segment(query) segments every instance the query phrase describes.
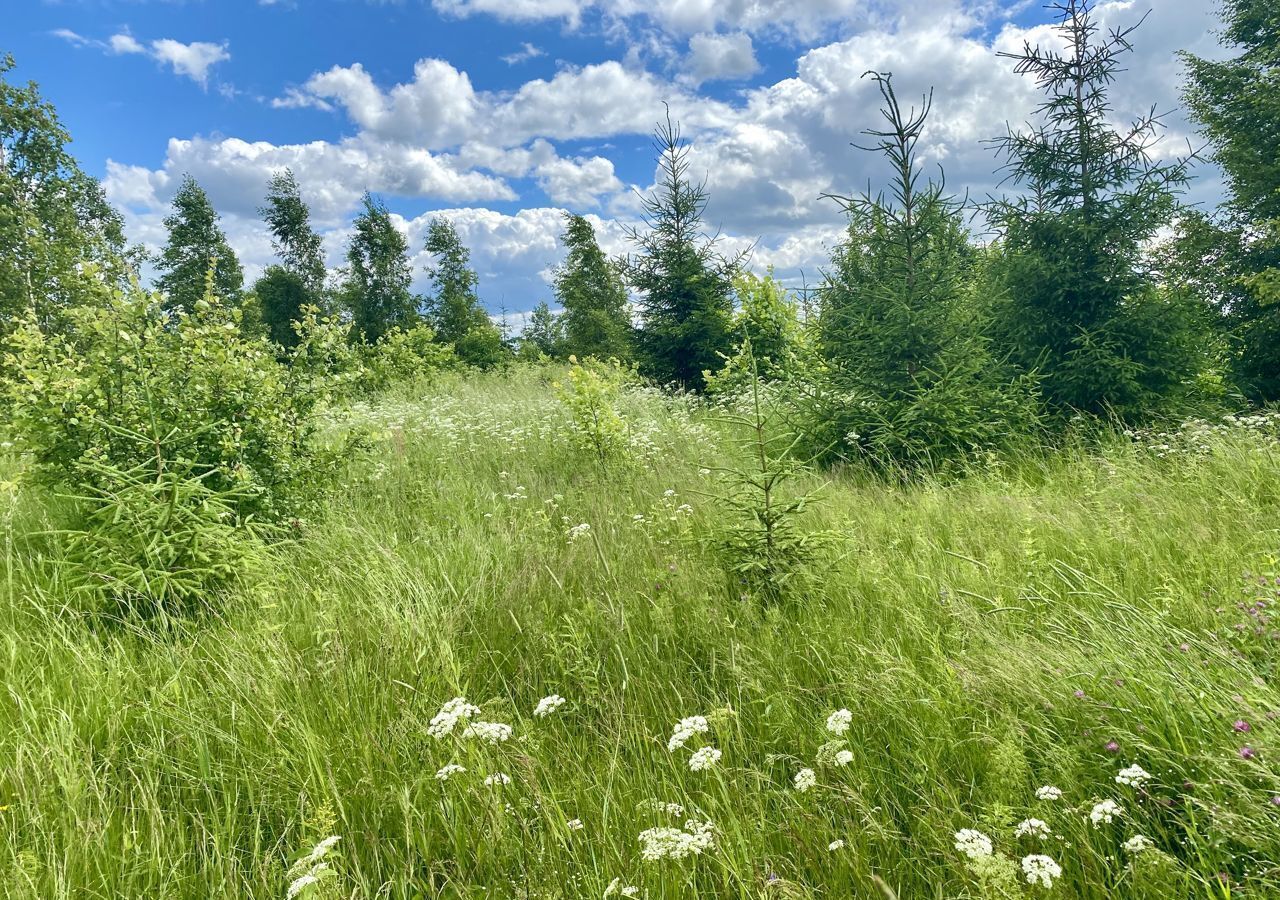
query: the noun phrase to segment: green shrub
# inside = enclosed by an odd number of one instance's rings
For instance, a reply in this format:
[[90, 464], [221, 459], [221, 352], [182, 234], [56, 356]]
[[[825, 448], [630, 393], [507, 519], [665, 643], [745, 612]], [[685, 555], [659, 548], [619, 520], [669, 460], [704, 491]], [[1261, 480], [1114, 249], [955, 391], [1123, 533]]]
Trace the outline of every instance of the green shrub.
[[456, 361], [450, 345], [436, 343], [434, 331], [424, 324], [405, 330], [393, 328], [375, 344], [364, 346], [362, 356], [363, 370], [360, 374], [361, 385], [367, 392], [380, 392], [397, 382], [413, 380], [450, 367]]
[[616, 408], [628, 373], [614, 360], [603, 362], [590, 358], [581, 362], [571, 355], [571, 365], [565, 382], [555, 383], [557, 395], [570, 411], [573, 430], [572, 440], [576, 447], [594, 456], [603, 469], [611, 462], [625, 456], [628, 446], [628, 424]]

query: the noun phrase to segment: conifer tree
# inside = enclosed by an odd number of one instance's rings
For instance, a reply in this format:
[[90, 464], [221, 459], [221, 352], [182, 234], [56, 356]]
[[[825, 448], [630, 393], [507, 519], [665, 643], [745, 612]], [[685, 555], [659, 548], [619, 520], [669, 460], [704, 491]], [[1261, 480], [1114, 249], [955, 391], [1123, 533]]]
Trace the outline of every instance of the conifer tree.
[[219, 217], [204, 191], [191, 175], [185, 175], [172, 203], [172, 212], [163, 220], [169, 235], [157, 261], [156, 287], [166, 295], [166, 308], [191, 312], [205, 293], [207, 274], [212, 270], [212, 290], [227, 305], [238, 305], [243, 284], [243, 273], [238, 260], [219, 225]]
[[1214, 157], [1225, 172], [1229, 193], [1216, 234], [1202, 229], [1200, 235], [1212, 234], [1217, 239], [1196, 262], [1208, 262], [1218, 285], [1220, 307], [1239, 344], [1236, 367], [1241, 384], [1256, 401], [1280, 400], [1280, 152], [1280, 6], [1271, 0], [1224, 0], [1222, 42], [1238, 52], [1230, 59], [1210, 60], [1183, 53], [1189, 74], [1183, 95], [1214, 151]]
[[659, 181], [653, 193], [643, 199], [643, 227], [628, 228], [628, 236], [637, 250], [621, 263], [626, 280], [638, 292], [641, 322], [637, 337], [637, 351], [645, 372], [659, 382], [698, 391], [704, 387], [704, 372], [717, 370], [731, 347], [732, 282], [742, 258], [726, 259], [716, 248], [716, 238], [704, 233], [702, 225], [708, 197], [704, 184], [691, 181], [689, 174], [689, 146], [669, 115], [655, 131], [655, 146], [659, 154]]
[[593, 356], [601, 359], [616, 358], [624, 361], [631, 357], [631, 326], [625, 287], [616, 265], [600, 250], [592, 225], [584, 216], [565, 213], [566, 227], [561, 239], [567, 250], [565, 261], [554, 271], [554, 287], [563, 312], [560, 318], [564, 336], [564, 352], [582, 357]]
[[1186, 180], [1187, 160], [1157, 161], [1151, 151], [1161, 124], [1153, 111], [1117, 132], [1108, 95], [1137, 25], [1100, 34], [1089, 0], [1062, 0], [1054, 5], [1064, 50], [1027, 46], [1012, 55], [1017, 73], [1031, 76], [1047, 97], [1039, 106], [1040, 125], [1029, 131], [1010, 131], [994, 143], [1005, 160], [1010, 182], [1025, 189], [1025, 196], [991, 202], [988, 213], [1002, 233], [1002, 254], [996, 269], [999, 296], [994, 323], [1005, 349], [1025, 371], [1037, 371], [1046, 401], [1059, 413], [1112, 414], [1131, 419], [1165, 408], [1197, 370], [1195, 315], [1162, 296], [1144, 257], [1144, 244], [1177, 213], [1176, 194]]
[[887, 129], [865, 131], [876, 143], [867, 149], [884, 155], [892, 170], [888, 194], [835, 197], [850, 217], [845, 239], [837, 248], [822, 293], [818, 335], [820, 352], [827, 362], [833, 403], [824, 416], [831, 448], [841, 456], [851, 451], [867, 454], [873, 462], [889, 466], [937, 466], [1003, 443], [1015, 420], [1025, 425], [1030, 407], [1025, 389], [1007, 384], [973, 320], [970, 296], [976, 254], [968, 240], [960, 204], [946, 194], [943, 182], [922, 181], [915, 151], [931, 109], [931, 94], [918, 109], [902, 110], [888, 74], [869, 72], [880, 90]]
[[51, 104], [44, 100], [35, 84], [13, 85], [4, 76], [15, 66], [12, 57], [0, 55], [0, 335], [7, 331], [7, 323], [29, 308], [45, 328], [60, 324], [63, 311], [79, 302], [87, 291], [85, 263], [93, 263], [100, 275], [116, 282], [125, 279], [132, 267], [125, 244], [121, 219], [108, 203], [99, 182], [84, 173], [65, 147], [71, 139]]
[[368, 343], [375, 343], [394, 328], [409, 328], [417, 321], [419, 303], [410, 290], [412, 278], [406, 238], [396, 227], [384, 204], [366, 192], [363, 198], [363, 209], [354, 222], [354, 233], [348, 246], [346, 279], [342, 291], [344, 302], [351, 314], [353, 335]]

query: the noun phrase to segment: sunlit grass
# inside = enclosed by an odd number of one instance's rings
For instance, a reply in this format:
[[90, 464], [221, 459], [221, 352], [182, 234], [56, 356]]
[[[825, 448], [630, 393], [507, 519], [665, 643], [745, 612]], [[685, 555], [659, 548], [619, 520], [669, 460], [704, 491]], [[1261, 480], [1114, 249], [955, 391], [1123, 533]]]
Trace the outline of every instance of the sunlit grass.
[[[626, 399], [631, 462], [604, 467], [569, 441], [566, 415], [542, 372], [441, 383], [356, 410], [349, 422], [372, 431], [369, 455], [355, 462], [327, 518], [278, 551], [248, 594], [227, 599], [219, 616], [170, 634], [102, 625], [59, 582], [56, 504], [28, 488], [0, 488], [5, 600], [0, 608], [0, 882], [12, 897], [284, 897], [290, 883], [326, 862], [299, 897], [599, 897], [631, 887], [650, 897], [921, 897], [1037, 896], [1022, 858], [1047, 854], [1063, 871], [1049, 891], [1067, 897], [1275, 896], [1280, 889], [1280, 778], [1275, 767], [1280, 699], [1273, 681], [1280, 645], [1269, 617], [1280, 525], [1280, 457], [1248, 428], [1203, 437], [1207, 452], [1161, 457], [1118, 440], [1102, 450], [992, 464], [962, 480], [889, 486], [853, 471], [814, 475], [797, 490], [825, 486], [807, 524], [834, 536], [807, 592], [769, 611], [735, 595], [702, 541], [718, 527], [713, 468], [729, 460], [721, 424], [688, 403], [642, 392]], [[445, 737], [432, 737], [432, 718], [455, 696], [481, 708]], [[988, 836], [997, 855], [977, 864], [955, 847], [961, 828]], [[511, 725], [511, 737], [493, 742], [461, 736], [472, 720]], [[697, 715], [707, 721], [669, 750], [678, 722]], [[1108, 799], [1124, 811], [1095, 827], [1089, 814]], [[645, 859], [645, 847], [687, 847], [681, 859]], [[1151, 776], [1135, 787], [1115, 777], [1133, 764]], [[1154, 846], [1134, 854], [1122, 846], [1139, 834]], [[310, 862], [311, 848], [332, 835], [341, 839]], [[566, 701], [544, 716], [535, 712], [551, 694]], [[1041, 786], [1061, 788], [1060, 800], [1037, 799]], [[796, 776], [808, 768], [814, 786], [799, 791]]]

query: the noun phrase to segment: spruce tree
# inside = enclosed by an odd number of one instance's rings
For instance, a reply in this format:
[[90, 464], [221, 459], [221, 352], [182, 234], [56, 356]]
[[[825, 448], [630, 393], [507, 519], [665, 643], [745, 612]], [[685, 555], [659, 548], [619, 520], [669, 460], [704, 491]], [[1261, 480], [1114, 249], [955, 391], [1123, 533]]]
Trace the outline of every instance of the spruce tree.
[[470, 264], [470, 251], [462, 242], [451, 222], [438, 216], [429, 223], [424, 246], [435, 262], [426, 271], [435, 291], [427, 300], [427, 314], [439, 341], [453, 344], [458, 357], [464, 362], [483, 367], [495, 365], [505, 354], [502, 336], [481, 304], [477, 292], [478, 276]]
[[627, 233], [637, 252], [622, 261], [622, 270], [628, 282], [638, 292], [641, 322], [637, 337], [637, 351], [645, 373], [661, 383], [699, 391], [705, 386], [704, 372], [717, 370], [732, 345], [732, 282], [742, 258], [728, 260], [717, 251], [715, 238], [704, 233], [702, 224], [708, 198], [704, 183], [694, 183], [689, 176], [689, 146], [668, 114], [666, 121], [655, 130], [655, 146], [659, 153], [659, 179], [655, 191], [643, 199], [643, 227], [630, 227]]
[[84, 173], [65, 147], [71, 139], [51, 104], [42, 98], [34, 82], [23, 86], [10, 84], [4, 76], [15, 66], [12, 57], [0, 55], [0, 336], [14, 318], [30, 308], [44, 328], [62, 325], [62, 311], [81, 302], [89, 292], [85, 263], [93, 263], [99, 275], [117, 283], [127, 277], [133, 266], [126, 251], [121, 218], [109, 204], [98, 181]]
[[191, 175], [185, 175], [172, 203], [172, 212], [163, 220], [169, 237], [157, 261], [156, 287], [165, 294], [166, 309], [191, 312], [205, 293], [207, 273], [212, 269], [212, 290], [226, 305], [239, 305], [244, 273], [219, 224], [219, 217], [204, 191]]
[[827, 362], [831, 404], [823, 416], [831, 449], [838, 455], [861, 453], [883, 466], [935, 467], [1005, 442], [1013, 422], [1024, 424], [1030, 419], [1026, 391], [1007, 383], [974, 322], [970, 303], [976, 254], [965, 230], [961, 205], [945, 193], [944, 183], [923, 179], [915, 152], [932, 106], [927, 95], [919, 109], [902, 110], [888, 74], [869, 72], [880, 90], [887, 129], [865, 131], [876, 143], [867, 149], [885, 156], [892, 173], [887, 194], [835, 197], [850, 218], [844, 241], [838, 246], [820, 296], [819, 351]]
[[566, 258], [554, 272], [554, 288], [563, 312], [560, 318], [564, 336], [564, 352], [582, 357], [593, 356], [601, 359], [616, 358], [624, 361], [631, 357], [631, 327], [626, 290], [617, 267], [600, 249], [591, 223], [583, 216], [565, 213], [566, 228], [560, 239], [567, 250]]
[[418, 300], [410, 291], [412, 277], [406, 238], [396, 227], [383, 203], [366, 192], [362, 200], [363, 209], [354, 222], [354, 233], [348, 246], [346, 279], [342, 290], [343, 300], [352, 317], [352, 335], [368, 343], [375, 343], [394, 328], [410, 328], [418, 319]]
[[1251, 397], [1262, 402], [1280, 399], [1280, 152], [1280, 6], [1272, 0], [1224, 0], [1222, 43], [1238, 52], [1231, 58], [1211, 61], [1183, 53], [1189, 76], [1183, 96], [1203, 130], [1226, 177], [1229, 194], [1220, 217], [1213, 247], [1204, 248], [1196, 263], [1209, 263], [1222, 290], [1217, 301], [1240, 347], [1236, 359], [1238, 378]]
[[1177, 214], [1176, 194], [1186, 181], [1187, 161], [1157, 162], [1151, 152], [1161, 124], [1153, 111], [1117, 132], [1108, 94], [1137, 25], [1101, 34], [1088, 0], [1062, 0], [1054, 5], [1065, 50], [1026, 46], [1012, 55], [1017, 73], [1032, 76], [1047, 97], [1038, 108], [1041, 124], [1032, 131], [1010, 131], [994, 143], [1006, 162], [1009, 180], [1026, 191], [1025, 196], [991, 202], [988, 214], [1002, 234], [995, 325], [1004, 347], [1023, 370], [1038, 372], [1044, 397], [1053, 409], [1066, 415], [1078, 411], [1134, 419], [1166, 408], [1199, 367], [1190, 312], [1162, 297], [1144, 254], [1144, 245]]

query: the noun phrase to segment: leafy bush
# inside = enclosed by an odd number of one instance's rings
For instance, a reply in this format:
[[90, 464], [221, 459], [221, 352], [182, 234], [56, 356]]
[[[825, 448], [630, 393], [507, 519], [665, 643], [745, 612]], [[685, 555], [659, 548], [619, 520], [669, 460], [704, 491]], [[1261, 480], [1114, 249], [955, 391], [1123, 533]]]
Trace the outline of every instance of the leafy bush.
[[616, 408], [628, 373], [614, 360], [603, 362], [590, 358], [580, 362], [571, 355], [571, 365], [565, 382], [556, 383], [557, 395], [570, 411], [573, 430], [573, 443], [580, 449], [593, 455], [602, 468], [626, 454], [628, 425]]
[[434, 331], [423, 324], [405, 330], [394, 328], [375, 344], [366, 346], [362, 355], [363, 370], [360, 374], [361, 387], [370, 392], [381, 391], [398, 381], [407, 381], [448, 368], [456, 360], [449, 345], [436, 342]]

